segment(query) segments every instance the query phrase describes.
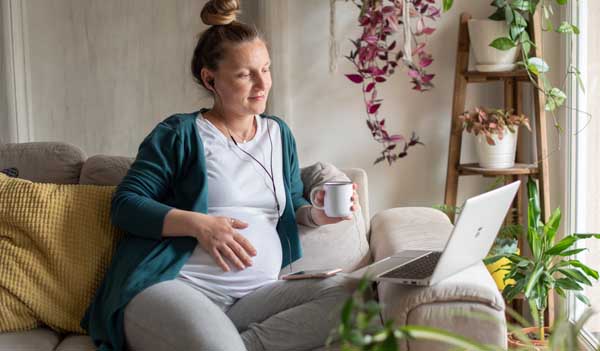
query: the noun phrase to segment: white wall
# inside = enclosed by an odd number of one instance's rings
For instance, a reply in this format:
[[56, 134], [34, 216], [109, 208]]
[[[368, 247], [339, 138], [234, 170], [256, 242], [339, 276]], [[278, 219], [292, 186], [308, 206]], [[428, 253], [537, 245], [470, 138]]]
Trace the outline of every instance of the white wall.
[[[203, 106], [210, 106], [210, 98], [194, 83], [190, 73], [189, 63], [196, 41], [195, 35], [204, 29], [198, 16], [204, 0], [28, 0], [26, 4], [32, 100], [33, 139], [37, 141], [60, 140], [80, 146], [88, 155], [99, 154], [134, 155], [141, 140], [156, 123], [172, 113], [192, 111]], [[380, 148], [371, 138], [367, 128], [360, 89], [345, 78], [343, 74], [351, 72], [351, 64], [340, 57], [337, 73], [328, 71], [329, 33], [329, 0], [243, 0], [246, 21], [265, 10], [261, 6], [270, 1], [286, 1], [280, 22], [289, 24], [273, 48], [289, 47], [289, 54], [273, 53], [273, 58], [283, 58], [275, 72], [289, 77], [275, 76], [274, 81], [288, 91], [289, 103], [271, 105], [289, 113], [286, 117], [296, 134], [302, 164], [306, 165], [320, 160], [331, 162], [341, 167], [359, 167], [368, 171], [371, 213], [394, 206], [429, 206], [443, 203], [459, 13], [468, 9], [476, 18], [487, 17], [491, 9], [487, 1], [456, 1], [452, 11], [442, 16], [428, 45], [435, 59], [431, 69], [436, 74], [434, 90], [426, 93], [413, 92], [404, 71], [400, 71], [379, 89], [385, 101], [380, 114], [386, 118], [389, 130], [409, 134], [414, 130], [426, 145], [413, 148], [408, 156], [390, 167], [383, 163], [372, 166]], [[349, 39], [357, 35], [357, 9], [349, 2], [337, 2], [337, 30], [342, 56], [352, 48]], [[467, 108], [477, 105], [502, 106], [501, 83], [469, 86]], [[459, 201], [482, 191], [490, 181], [476, 176], [460, 180]], [[462, 162], [475, 160], [469, 137], [464, 140]], [[561, 48], [546, 46], [547, 52], [551, 52], [550, 64], [557, 68], [554, 58]]]
[[26, 4], [27, 22], [30, 45], [33, 135], [35, 140], [57, 140], [70, 142], [81, 147], [90, 155], [99, 153], [133, 155], [142, 139], [158, 121], [173, 113], [193, 110], [207, 96], [194, 82], [190, 72], [189, 63], [195, 44], [195, 35], [205, 28], [199, 17], [203, 1], [191, 0], [164, 1], [160, 0], [114, 0], [92, 1], [68, 0], [28, 0]]
[[[369, 179], [372, 213], [385, 208], [400, 206], [429, 206], [443, 203], [445, 183], [459, 15], [467, 9], [467, 1], [457, 1], [451, 12], [443, 15], [436, 25], [437, 31], [431, 38], [428, 45], [435, 59], [431, 69], [435, 74], [435, 89], [426, 93], [413, 91], [404, 71], [399, 71], [379, 89], [380, 95], [385, 99], [379, 114], [385, 118], [389, 130], [409, 134], [414, 130], [426, 145], [410, 149], [409, 155], [392, 166], [383, 163], [372, 165], [380, 150], [379, 145], [372, 140], [365, 122], [363, 99], [359, 86], [351, 83], [343, 74], [352, 72], [352, 64], [344, 58], [339, 59], [338, 72], [331, 74], [328, 70], [328, 37], [329, 9], [328, 2], [317, 0], [290, 1], [290, 39], [292, 51], [291, 73], [293, 126], [300, 150], [300, 156], [304, 163], [325, 160], [344, 167], [360, 167], [366, 169]], [[348, 40], [358, 35], [356, 23], [357, 10], [351, 3], [339, 2], [337, 6], [338, 37], [343, 55], [348, 54], [352, 45]], [[467, 108], [480, 104], [500, 107], [503, 103], [500, 83], [491, 83], [484, 85], [469, 85]], [[489, 181], [478, 177], [462, 178], [459, 185], [459, 203], [469, 196], [480, 192]], [[474, 17], [484, 18], [491, 9], [487, 2], [468, 1], [468, 8]], [[464, 138], [463, 161], [475, 161], [470, 138]]]
[[[8, 106], [6, 86], [5, 79], [1, 79], [0, 86], [0, 143], [8, 142], [9, 138]], [[4, 39], [4, 35], [0, 35], [0, 78], [6, 78], [6, 67], [4, 47], [5, 44]], [[4, 17], [0, 12], [0, 28], [4, 28]]]

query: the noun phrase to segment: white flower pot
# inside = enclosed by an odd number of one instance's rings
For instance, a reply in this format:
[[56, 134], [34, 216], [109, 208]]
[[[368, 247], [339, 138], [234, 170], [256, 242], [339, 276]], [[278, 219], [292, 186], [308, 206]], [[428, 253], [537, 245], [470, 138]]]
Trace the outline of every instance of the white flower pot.
[[495, 141], [495, 145], [489, 145], [486, 140], [485, 136], [481, 134], [475, 137], [476, 150], [480, 167], [485, 168], [496, 168], [494, 169], [510, 168], [514, 166], [518, 134], [518, 127], [514, 133], [511, 133], [506, 127], [502, 140], [498, 139], [497, 135], [493, 135], [493, 140]]
[[488, 45], [494, 40], [501, 37], [508, 37], [509, 29], [505, 21], [497, 21], [486, 19], [470, 19], [468, 25], [469, 35], [476, 62], [475, 69], [482, 72], [488, 72], [509, 71], [515, 69], [519, 53], [518, 46], [506, 51], [496, 49]]

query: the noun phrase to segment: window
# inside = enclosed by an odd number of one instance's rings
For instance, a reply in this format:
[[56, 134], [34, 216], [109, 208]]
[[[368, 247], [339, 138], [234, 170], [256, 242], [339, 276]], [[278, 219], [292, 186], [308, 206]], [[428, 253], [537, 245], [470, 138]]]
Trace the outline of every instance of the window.
[[[600, 30], [600, 1], [596, 0], [571, 1], [570, 22], [579, 26], [581, 34], [575, 38], [570, 50], [571, 62], [578, 67], [586, 90], [577, 89], [576, 83], [571, 84], [570, 93], [571, 98], [570, 105], [577, 108], [571, 114], [571, 171], [569, 183], [572, 191], [570, 197], [570, 206], [571, 229], [578, 233], [600, 233], [600, 164], [598, 156], [600, 152], [600, 100], [597, 95], [600, 88], [600, 41], [597, 34]], [[578, 258], [585, 264], [597, 270], [600, 269], [600, 240], [591, 239], [581, 242], [580, 247], [588, 248]], [[584, 336], [597, 345], [600, 338], [600, 314], [596, 313], [585, 326]], [[600, 311], [600, 284], [596, 283], [593, 287], [584, 290], [596, 312]], [[584, 304], [572, 298], [570, 306], [570, 315], [576, 319], [586, 308]], [[591, 112], [591, 116], [584, 112]]]

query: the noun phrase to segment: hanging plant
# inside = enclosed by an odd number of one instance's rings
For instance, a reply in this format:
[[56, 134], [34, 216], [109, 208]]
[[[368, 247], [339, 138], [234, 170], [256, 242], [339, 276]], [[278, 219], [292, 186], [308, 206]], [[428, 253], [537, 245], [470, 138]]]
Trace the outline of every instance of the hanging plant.
[[[433, 88], [433, 79], [435, 75], [426, 71], [433, 61], [432, 55], [425, 50], [426, 46], [424, 39], [436, 31], [429, 23], [439, 18], [441, 11], [436, 5], [436, 0], [351, 0], [360, 10], [358, 21], [363, 32], [357, 40], [351, 40], [355, 47], [346, 58], [353, 63], [356, 72], [346, 75], [353, 83], [361, 85], [367, 116], [367, 125], [375, 141], [382, 145], [381, 155], [375, 160], [375, 164], [385, 160], [389, 165], [407, 155], [409, 148], [419, 144], [423, 145], [413, 131], [410, 138], [388, 132], [385, 125], [385, 118], [381, 118], [379, 114], [383, 99], [378, 98], [378, 84], [384, 83], [397, 70], [399, 65], [404, 66], [407, 70], [407, 74], [414, 90], [423, 92]], [[398, 40], [392, 39], [397, 32], [403, 32], [403, 44], [398, 46]]]

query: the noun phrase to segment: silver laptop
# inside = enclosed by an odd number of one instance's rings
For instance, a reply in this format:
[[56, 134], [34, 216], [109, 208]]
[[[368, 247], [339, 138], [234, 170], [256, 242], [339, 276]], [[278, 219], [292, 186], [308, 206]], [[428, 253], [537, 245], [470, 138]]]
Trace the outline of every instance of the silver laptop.
[[460, 271], [482, 260], [487, 255], [502, 224], [506, 214], [520, 186], [520, 180], [486, 193], [470, 198], [465, 202], [460, 215], [447, 243], [442, 251], [424, 251], [410, 250], [402, 251], [346, 275], [351, 278], [359, 279], [366, 275], [370, 280], [387, 281], [403, 284], [427, 286], [435, 284], [443, 279]]

